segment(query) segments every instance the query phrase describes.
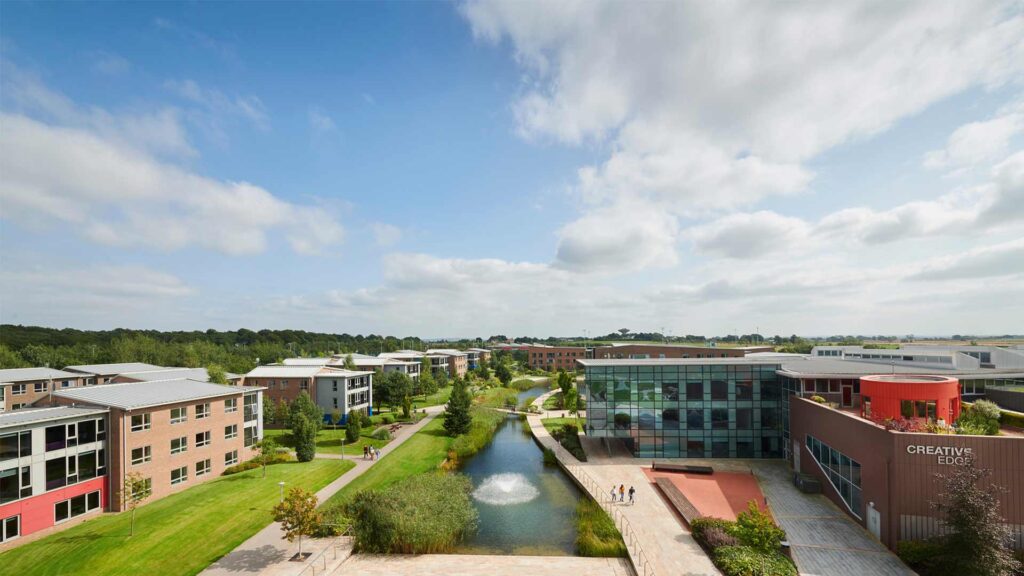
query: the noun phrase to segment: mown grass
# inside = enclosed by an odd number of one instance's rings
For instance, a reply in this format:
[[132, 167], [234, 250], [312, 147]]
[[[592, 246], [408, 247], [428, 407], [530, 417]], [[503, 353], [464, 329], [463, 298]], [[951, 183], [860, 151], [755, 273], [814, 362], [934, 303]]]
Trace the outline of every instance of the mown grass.
[[607, 513], [594, 501], [588, 498], [582, 498], [577, 502], [575, 521], [577, 531], [576, 548], [579, 555], [587, 557], [625, 557], [627, 553], [626, 547], [620, 533]]
[[[341, 442], [345, 439], [345, 428], [323, 429], [317, 434], [316, 443], [318, 453], [342, 454]], [[390, 442], [389, 440], [378, 440], [370, 437], [376, 427], [369, 427], [362, 430], [359, 440], [355, 443], [344, 445], [344, 455], [362, 457], [362, 446], [369, 445], [378, 448], [382, 448]], [[265, 438], [273, 438], [280, 446], [295, 449], [295, 442], [291, 431], [286, 429], [264, 430]]]
[[505, 408], [510, 404], [515, 406], [518, 402], [518, 392], [514, 389], [502, 387], [495, 387], [482, 390], [474, 397], [473, 401], [474, 405], [492, 408]]
[[218, 478], [144, 505], [137, 510], [135, 535], [130, 537], [130, 513], [106, 514], [66, 530], [0, 554], [0, 573], [15, 575], [81, 575], [130, 576], [156, 574], [165, 576], [194, 575], [272, 522], [271, 508], [280, 500], [278, 482], [286, 482], [286, 488], [300, 487], [313, 491], [320, 489], [354, 466], [353, 462], [327, 459], [301, 463], [286, 463], [268, 467], [265, 479], [260, 469]]
[[553, 394], [546, 399], [545, 400], [542, 406], [544, 410], [557, 410], [562, 409], [562, 392], [560, 391]]

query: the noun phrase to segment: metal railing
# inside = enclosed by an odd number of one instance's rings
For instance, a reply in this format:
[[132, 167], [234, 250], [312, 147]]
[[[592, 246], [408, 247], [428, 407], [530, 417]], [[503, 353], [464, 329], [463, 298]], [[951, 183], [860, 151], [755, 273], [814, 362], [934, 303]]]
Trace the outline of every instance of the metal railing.
[[563, 464], [567, 471], [577, 479], [594, 499], [610, 516], [620, 532], [626, 545], [635, 569], [639, 576], [655, 576], [653, 566], [645, 554], [638, 538], [628, 519], [614, 504], [614, 498], [605, 493], [602, 488], [581, 466], [574, 464]]
[[326, 573], [327, 569], [329, 563], [333, 563], [339, 557], [339, 552], [345, 545], [342, 539], [350, 535], [351, 526], [340, 535], [334, 538], [330, 545], [313, 558], [310, 562], [297, 576], [313, 576]]

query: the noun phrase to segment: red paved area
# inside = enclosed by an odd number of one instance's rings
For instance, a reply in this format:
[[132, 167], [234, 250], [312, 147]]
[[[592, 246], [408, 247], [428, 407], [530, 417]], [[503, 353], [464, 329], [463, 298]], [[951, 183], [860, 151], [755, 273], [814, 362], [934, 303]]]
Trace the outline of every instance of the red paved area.
[[657, 478], [669, 478], [673, 483], [697, 509], [702, 515], [730, 520], [735, 520], [738, 513], [746, 509], [749, 501], [754, 500], [763, 510], [767, 510], [763, 494], [754, 475], [749, 473], [719, 472], [709, 475], [695, 474], [676, 472], [654, 471], [644, 467], [643, 472], [653, 482]]

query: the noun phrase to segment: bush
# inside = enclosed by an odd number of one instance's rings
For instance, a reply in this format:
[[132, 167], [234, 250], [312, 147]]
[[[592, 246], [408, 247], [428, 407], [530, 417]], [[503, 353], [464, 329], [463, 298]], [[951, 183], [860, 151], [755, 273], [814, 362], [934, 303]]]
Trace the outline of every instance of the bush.
[[589, 557], [624, 557], [628, 554], [625, 545], [620, 534], [611, 518], [597, 503], [588, 498], [582, 498], [577, 503], [575, 520], [577, 529], [576, 548], [580, 556]]
[[344, 506], [343, 514], [352, 520], [354, 548], [357, 552], [414, 554], [451, 552], [465, 537], [477, 528], [478, 514], [470, 499], [472, 484], [468, 477], [460, 474], [431, 473], [412, 476], [379, 491], [369, 490], [359, 492]]
[[504, 421], [506, 417], [504, 413], [482, 408], [473, 408], [470, 413], [471, 417], [469, 429], [466, 433], [456, 437], [450, 448], [449, 457], [457, 460], [462, 460], [476, 453], [491, 441], [500, 423]]
[[916, 571], [928, 573], [935, 565], [935, 560], [943, 555], [943, 544], [939, 539], [933, 540], [917, 540], [899, 541], [897, 544], [897, 554], [902, 561]]
[[990, 420], [999, 420], [1001, 415], [1001, 410], [997, 404], [988, 400], [978, 400], [973, 403], [968, 411], [972, 416], [976, 416]]
[[797, 569], [788, 558], [777, 552], [766, 553], [747, 546], [724, 546], [715, 550], [712, 558], [717, 567], [727, 576], [760, 576], [764, 575], [779, 576], [797, 576]]
[[556, 465], [558, 461], [554, 451], [546, 447], [542, 448], [543, 454], [543, 460], [544, 464], [549, 465]]
[[530, 379], [523, 378], [512, 381], [509, 387], [519, 391], [524, 391], [535, 387], [541, 385]]
[[581, 462], [587, 462], [587, 455], [583, 449], [579, 439], [577, 426], [573, 424], [566, 424], [561, 427], [562, 433], [559, 441], [562, 446], [572, 454], [575, 458]]
[[392, 436], [390, 432], [387, 428], [382, 426], [374, 430], [371, 434], [371, 438], [378, 440], [385, 441], [391, 440]]
[[776, 525], [768, 514], [760, 509], [755, 501], [749, 501], [747, 510], [738, 515], [733, 534], [746, 545], [767, 553], [777, 552], [786, 535], [784, 531]]
[[382, 422], [387, 425], [393, 424], [395, 421], [395, 416], [389, 413], [382, 416]]
[[691, 524], [691, 529], [693, 537], [699, 543], [712, 550], [714, 548], [707, 542], [707, 532], [714, 529], [727, 533], [731, 533], [735, 526], [735, 522], [717, 518], [709, 517], [701, 517], [694, 520]]
[[740, 540], [723, 527], [712, 526], [705, 529], [703, 533], [704, 544], [709, 548], [713, 550], [725, 546], [736, 546], [741, 544]]
[[[225, 475], [231, 475], [261, 467], [263, 463], [257, 458], [226, 468], [222, 474]], [[294, 460], [293, 456], [287, 452], [278, 452], [268, 460], [267, 465], [271, 465], [289, 462]]]
[[810, 397], [810, 400], [816, 403], [822, 404], [826, 404], [827, 400], [823, 397], [818, 395], [814, 395]]

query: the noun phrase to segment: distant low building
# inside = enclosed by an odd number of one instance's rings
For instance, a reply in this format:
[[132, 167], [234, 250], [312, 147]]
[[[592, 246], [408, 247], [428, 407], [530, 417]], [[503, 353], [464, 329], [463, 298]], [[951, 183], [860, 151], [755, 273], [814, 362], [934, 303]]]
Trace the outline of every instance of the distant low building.
[[17, 410], [30, 407], [42, 400], [46, 400], [54, 390], [78, 387], [83, 385], [86, 379], [83, 374], [74, 372], [37, 367], [0, 370], [0, 413], [7, 411]]
[[[323, 410], [325, 418], [329, 418], [334, 409], [341, 413], [343, 422], [351, 410], [361, 411], [372, 415], [372, 389], [373, 371], [352, 371], [336, 366], [329, 366], [318, 363], [320, 359], [291, 359], [299, 364], [259, 366], [246, 374], [243, 380], [243, 387], [257, 386], [265, 389], [264, 393], [268, 401], [277, 403], [281, 401], [292, 402], [303, 392], [307, 392], [313, 401]], [[307, 366], [306, 360], [318, 360]]]

